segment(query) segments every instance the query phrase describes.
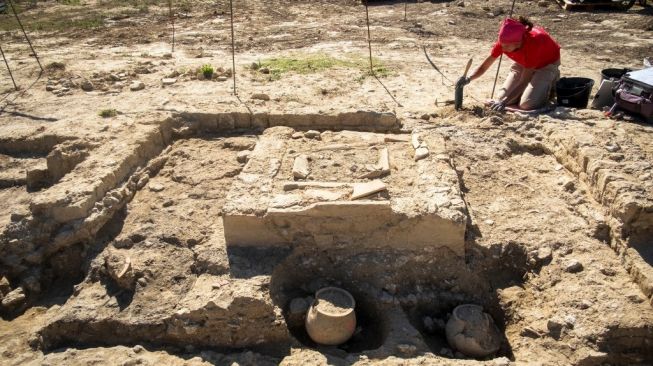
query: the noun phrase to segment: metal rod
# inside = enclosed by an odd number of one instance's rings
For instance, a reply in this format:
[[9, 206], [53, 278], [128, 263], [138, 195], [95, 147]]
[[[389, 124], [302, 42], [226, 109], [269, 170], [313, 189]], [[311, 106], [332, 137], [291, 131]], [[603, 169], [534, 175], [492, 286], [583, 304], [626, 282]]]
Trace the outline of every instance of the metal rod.
[[169, 14], [172, 25], [172, 52], [174, 52], [175, 44], [175, 32], [174, 15], [172, 11], [172, 0], [170, 0], [168, 1], [169, 5]]
[[233, 0], [230, 0], [231, 25], [231, 32], [232, 54], [232, 70], [234, 95], [237, 95], [236, 82], [236, 78], [235, 57], [235, 44], [234, 31], [233, 10]]
[[41, 64], [37, 54], [33, 47], [33, 46], [20, 20], [11, 0], [7, 0], [10, 5], [17, 21], [23, 33], [36, 60], [41, 70], [42, 73], [44, 70], [43, 66]]
[[[495, 90], [497, 81], [501, 66], [503, 53], [502, 53], [500, 57], [496, 73], [492, 91], [490, 99], [493, 99], [493, 97]], [[509, 18], [511, 18], [513, 14], [514, 9], [516, 0], [513, 0], [511, 8], [509, 15]]]
[[374, 74], [372, 56], [371, 41], [371, 37], [369, 21], [369, 14], [367, 2], [366, 0], [364, 3], [365, 4], [366, 18], [367, 27], [368, 39], [369, 59], [370, 67], [370, 71], [373, 76]]
[[407, 2], [409, 1], [405, 0], [404, 3], [405, 7], [404, 5], [404, 21], [407, 21]]
[[8, 64], [7, 60], [1, 47], [0, 45], [0, 52], [2, 55], [3, 59], [5, 63], [10, 76], [13, 84], [15, 88], [15, 90], [18, 90], [18, 86], [16, 84], [12, 73]]

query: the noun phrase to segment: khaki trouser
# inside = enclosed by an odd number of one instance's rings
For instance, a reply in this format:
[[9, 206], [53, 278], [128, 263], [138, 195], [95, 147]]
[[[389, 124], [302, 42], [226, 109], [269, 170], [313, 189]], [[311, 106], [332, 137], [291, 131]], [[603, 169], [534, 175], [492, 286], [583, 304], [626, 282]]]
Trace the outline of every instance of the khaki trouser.
[[554, 90], [556, 81], [558, 80], [560, 75], [559, 68], [560, 63], [559, 61], [539, 69], [528, 69], [516, 63], [512, 65], [508, 76], [498, 94], [499, 101], [506, 97], [506, 105], [510, 106], [518, 104], [519, 108], [525, 110], [532, 110], [540, 108], [544, 106]]

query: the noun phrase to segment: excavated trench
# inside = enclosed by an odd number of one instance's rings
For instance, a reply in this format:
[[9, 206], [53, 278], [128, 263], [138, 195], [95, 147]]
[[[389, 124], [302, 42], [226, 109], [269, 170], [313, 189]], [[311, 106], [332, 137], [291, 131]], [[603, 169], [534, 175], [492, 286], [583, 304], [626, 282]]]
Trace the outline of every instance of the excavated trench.
[[[494, 285], [468, 270], [460, 258], [445, 250], [420, 252], [383, 250], [362, 251], [346, 249], [311, 253], [298, 248], [288, 256], [288, 251], [278, 252], [277, 266], [268, 254], [256, 266], [250, 253], [239, 253], [237, 247], [223, 253], [230, 263], [222, 263], [206, 254], [212, 250], [221, 251], [220, 247], [200, 248], [222, 232], [218, 227], [195, 238], [192, 234], [203, 230], [187, 225], [177, 229], [161, 226], [166, 215], [178, 216], [177, 207], [187, 207], [185, 200], [192, 200], [193, 207], [207, 207], [218, 204], [217, 217], [225, 194], [202, 195], [217, 178], [228, 184], [240, 172], [203, 156], [213, 156], [215, 147], [236, 161], [236, 153], [254, 148], [252, 144], [239, 137], [232, 139], [225, 135], [211, 137], [203, 134], [198, 144], [180, 127], [183, 138], [177, 140], [154, 161], [164, 160], [148, 172], [149, 179], [139, 186], [132, 199], [114, 212], [109, 220], [87, 241], [66, 246], [49, 259], [44, 270], [61, 284], [66, 277], [68, 293], [76, 279], [81, 280], [81, 274], [87, 273], [86, 278], [74, 285], [73, 298], [82, 297], [87, 287], [104, 288], [103, 307], [113, 302], [122, 311], [145, 305], [139, 297], [143, 288], [165, 286], [163, 282], [152, 278], [158, 276], [155, 261], [144, 262], [151, 270], [143, 270], [134, 258], [159, 246], [192, 252], [193, 262], [176, 269], [178, 273], [170, 278], [180, 288], [179, 297], [192, 292], [192, 287], [204, 276], [223, 276], [227, 268], [235, 279], [250, 280], [258, 275], [270, 275], [270, 295], [274, 304], [281, 309], [291, 338], [303, 345], [323, 349], [312, 342], [305, 332], [302, 323], [293, 322], [288, 311], [288, 303], [292, 298], [310, 296], [321, 286], [331, 284], [347, 288], [357, 299], [358, 332], [350, 341], [339, 347], [324, 350], [330, 352], [392, 354], [397, 347], [422, 353], [435, 350], [432, 338], [437, 336], [426, 332], [416, 319], [431, 310], [431, 315], [444, 314], [456, 305], [468, 302], [480, 304], [488, 309], [501, 327], [504, 320], [496, 301]], [[111, 316], [94, 320], [55, 321], [40, 332], [41, 343], [45, 350], [53, 350], [63, 346], [88, 347], [97, 345], [144, 344], [154, 347], [210, 347], [214, 349], [230, 349], [219, 341], [191, 335], [187, 331], [173, 332], [176, 315], [148, 323], [137, 323]], [[135, 283], [126, 288], [111, 278], [101, 259], [107, 248], [125, 258], [131, 257], [131, 275]], [[190, 176], [193, 171], [213, 171], [211, 164], [226, 171], [200, 178]], [[210, 318], [200, 321], [194, 318], [192, 327], [206, 325]], [[511, 355], [506, 340], [499, 356]], [[282, 337], [273, 342], [273, 338], [257, 341], [269, 345], [278, 344]], [[522, 273], [509, 274], [511, 282], [519, 281]], [[211, 216], [201, 215], [197, 221], [211, 220]], [[276, 354], [285, 347], [276, 345], [277, 351], [267, 351]], [[191, 208], [189, 215], [179, 220], [196, 216]], [[66, 270], [58, 262], [68, 264]], [[142, 285], [139, 279], [147, 281], [147, 285]], [[169, 311], [184, 311], [170, 307]], [[58, 277], [59, 272], [68, 275]], [[183, 148], [186, 143], [190, 150]]]
[[[265, 250], [225, 246], [221, 215], [227, 191], [240, 172], [258, 138], [245, 130], [233, 134], [206, 129], [207, 123], [174, 122], [172, 132], [158, 132], [159, 135], [173, 135], [158, 142], [155, 150], [132, 162], [124, 178], [105, 190], [109, 193], [132, 184], [132, 192], [107, 209], [108, 218], [97, 228], [89, 231], [78, 225], [65, 223], [72, 230], [87, 230], [86, 236], [62, 246], [42, 262], [40, 276], [47, 289], [38, 291], [42, 302], [57, 297], [64, 311], [40, 331], [38, 345], [48, 353], [63, 347], [87, 348], [96, 346], [141, 345], [174, 353], [194, 352], [204, 349], [226, 352], [242, 349], [251, 349], [279, 357], [287, 355], [291, 346], [306, 347], [344, 358], [351, 354], [364, 354], [372, 358], [382, 358], [398, 354], [409, 357], [431, 353], [447, 358], [465, 358], [447, 343], [443, 326], [456, 306], [469, 303], [481, 305], [491, 316], [502, 333], [501, 350], [486, 359], [505, 357], [514, 360], [512, 348], [505, 333], [514, 310], [499, 301], [498, 293], [501, 289], [523, 285], [526, 273], [537, 273], [546, 262], [533, 262], [521, 244], [513, 243], [484, 247], [475, 244], [475, 228], [468, 222], [465, 245], [466, 257], [455, 256], [448, 248], [427, 248], [423, 250], [357, 248], [349, 246], [317, 247], [302, 244]], [[358, 327], [350, 341], [337, 347], [319, 346], [305, 332], [303, 315], [294, 313], [289, 305], [294, 298], [310, 298], [319, 288], [336, 285], [347, 290], [356, 298]], [[616, 328], [597, 341], [598, 348], [619, 355], [614, 361], [651, 359], [652, 355], [645, 350], [650, 331], [642, 328]], [[510, 153], [549, 154], [542, 144], [526, 145], [513, 144], [509, 146]], [[119, 270], [127, 269], [130, 284], [125, 285], [106, 258], [117, 253]], [[605, 224], [595, 235], [609, 242], [609, 227]], [[86, 155], [75, 154], [69, 171], [85, 160]], [[211, 291], [221, 292], [217, 298], [203, 298]], [[155, 257], [162, 254], [167, 257], [162, 262]], [[585, 363], [592, 364], [597, 361], [589, 357]], [[221, 155], [227, 156], [222, 160], [212, 158]]]
[[[506, 319], [505, 312], [511, 309], [501, 309], [496, 295], [498, 286], [511, 286], [520, 284], [527, 266], [525, 253], [517, 253], [519, 246], [508, 246], [509, 248], [493, 248], [493, 255], [488, 253], [487, 259], [470, 264], [445, 250], [417, 252], [389, 250], [361, 251], [347, 249], [317, 250], [296, 250], [274, 269], [271, 280], [270, 289], [273, 301], [284, 310], [284, 315], [291, 334], [304, 346], [344, 357], [349, 353], [364, 353], [372, 357], [385, 357], [399, 350], [407, 357], [430, 352], [446, 357], [468, 358], [460, 354], [455, 354], [444, 335], [444, 327], [425, 330], [424, 317], [438, 318], [445, 323], [456, 305], [471, 303], [481, 305], [493, 318], [500, 330], [504, 331]], [[328, 286], [337, 286], [345, 289], [353, 295], [357, 304], [356, 315], [359, 320], [358, 327], [352, 339], [337, 347], [326, 347], [315, 344], [305, 332], [303, 316], [294, 313], [290, 306], [292, 299], [311, 298], [317, 290]], [[511, 346], [504, 335], [500, 351], [491, 357], [512, 357]]]

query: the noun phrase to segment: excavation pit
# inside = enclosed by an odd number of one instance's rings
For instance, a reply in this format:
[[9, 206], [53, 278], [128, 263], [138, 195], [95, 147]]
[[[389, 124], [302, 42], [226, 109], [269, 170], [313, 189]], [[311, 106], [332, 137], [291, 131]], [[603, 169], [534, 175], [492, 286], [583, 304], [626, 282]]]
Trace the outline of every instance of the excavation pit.
[[447, 358], [458, 358], [475, 359], [457, 351], [455, 347], [448, 342], [446, 334], [446, 325], [451, 316], [454, 309], [459, 305], [468, 304], [477, 300], [476, 304], [482, 305], [484, 311], [490, 314], [494, 322], [501, 332], [501, 344], [499, 350], [493, 354], [479, 359], [487, 360], [499, 357], [513, 358], [510, 345], [505, 335], [504, 314], [501, 308], [495, 303], [489, 302], [479, 303], [478, 296], [457, 292], [458, 293], [444, 291], [436, 294], [433, 300], [426, 302], [419, 302], [415, 304], [405, 304], [404, 309], [412, 324], [420, 333], [431, 351], [435, 354]]
[[459, 181], [446, 150], [445, 141], [440, 135], [423, 139], [418, 135], [391, 135], [376, 133], [346, 131], [300, 132], [284, 127], [275, 127], [267, 130], [260, 138], [247, 163], [227, 196], [224, 211], [225, 240], [228, 246], [298, 246], [309, 245], [319, 247], [345, 246], [362, 248], [396, 247], [409, 249], [434, 248], [446, 248], [460, 257], [464, 254], [464, 235], [467, 218], [465, 203], [461, 197]]

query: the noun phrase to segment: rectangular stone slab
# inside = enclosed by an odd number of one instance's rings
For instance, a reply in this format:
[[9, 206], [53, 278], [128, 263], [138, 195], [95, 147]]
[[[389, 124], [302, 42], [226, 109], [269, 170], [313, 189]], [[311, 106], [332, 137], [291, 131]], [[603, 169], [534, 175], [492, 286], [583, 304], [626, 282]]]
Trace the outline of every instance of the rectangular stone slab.
[[[415, 163], [412, 142], [405, 134], [400, 141], [386, 142], [383, 135], [345, 131], [323, 135], [322, 141], [291, 139], [292, 132], [284, 133], [263, 133], [250, 157], [249, 161], [227, 195], [223, 213], [225, 239], [228, 247], [247, 246], [261, 247], [344, 246], [355, 248], [403, 248], [414, 250], [429, 248], [443, 248], [458, 256], [464, 255], [464, 238], [467, 213], [460, 191], [458, 176], [447, 159], [442, 159], [430, 154]], [[332, 169], [331, 181], [295, 181], [293, 170], [296, 155], [313, 156], [323, 154], [339, 164], [358, 164], [358, 171]], [[438, 156], [446, 156], [445, 141], [436, 133], [425, 132], [420, 135], [419, 145], [437, 145]], [[380, 179], [370, 180], [361, 178], [360, 167], [368, 165], [389, 171]], [[377, 149], [380, 153], [367, 161], [361, 160], [360, 149]], [[367, 199], [370, 195], [385, 190], [389, 191], [387, 196]], [[322, 168], [316, 163], [312, 168], [312, 175]], [[273, 172], [268, 172], [270, 165], [281, 166]], [[393, 170], [389, 167], [392, 158]]]

